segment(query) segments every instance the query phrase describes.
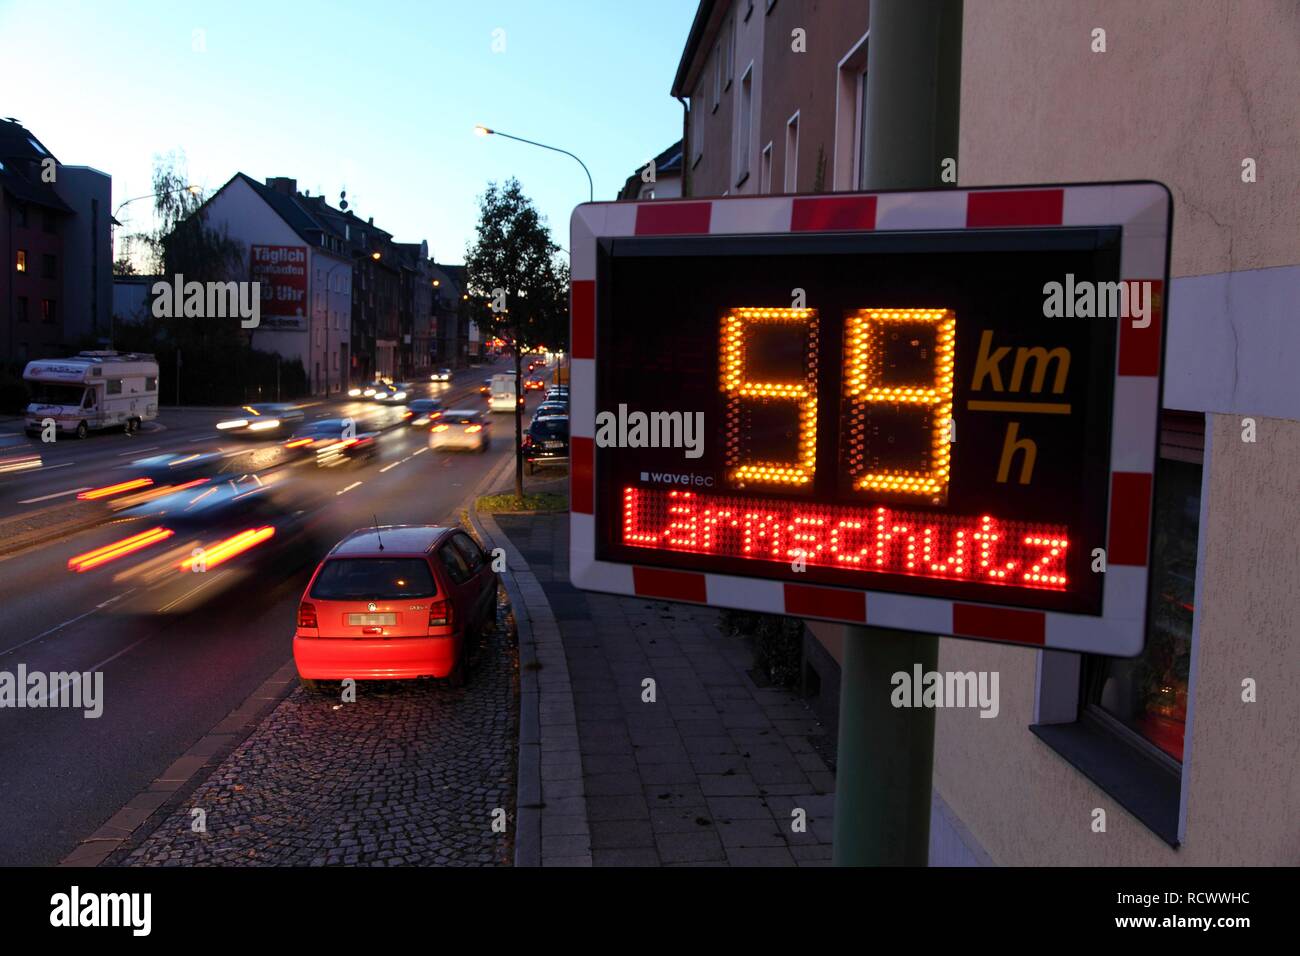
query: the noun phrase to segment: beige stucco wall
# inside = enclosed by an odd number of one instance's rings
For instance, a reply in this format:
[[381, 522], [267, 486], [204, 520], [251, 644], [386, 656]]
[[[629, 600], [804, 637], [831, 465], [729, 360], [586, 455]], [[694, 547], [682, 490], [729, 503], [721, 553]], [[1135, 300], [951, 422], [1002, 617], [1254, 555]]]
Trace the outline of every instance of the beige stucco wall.
[[[1175, 199], [1172, 275], [1186, 276], [1300, 263], [1300, 126], [1296, 98], [1300, 64], [1300, 6], [1280, 0], [1239, 2], [1024, 0], [966, 0], [959, 177], [962, 185], [1148, 178], [1166, 182]], [[1256, 444], [1242, 443], [1239, 417], [1212, 415], [1206, 521], [1202, 531], [1204, 592], [1197, 595], [1198, 637], [1188, 758], [1185, 844], [1175, 853], [1025, 729], [1033, 718], [1035, 651], [952, 640], [941, 642], [940, 669], [1000, 671], [1002, 711], [996, 720], [980, 719], [976, 710], [938, 711], [934, 785], [996, 862], [1003, 864], [1295, 864], [1300, 862], [1300, 513], [1300, 422], [1260, 418]], [[1259, 703], [1241, 703], [1241, 681], [1250, 676], [1259, 683]], [[1107, 809], [1108, 833], [1090, 832], [1092, 808]], [[1242, 158], [1258, 161], [1258, 183], [1241, 182]], [[1090, 52], [1091, 30], [1106, 29], [1108, 53]]]
[[[1300, 263], [1300, 125], [1297, 121], [1297, 79], [1300, 75], [1300, 4], [1284, 0], [966, 0], [964, 21], [959, 183], [964, 185], [1136, 178], [1161, 180], [1172, 189], [1175, 209], [1172, 275], [1192, 275]], [[1106, 29], [1107, 53], [1091, 53], [1092, 29]], [[1242, 183], [1242, 159], [1257, 160], [1258, 182]]]

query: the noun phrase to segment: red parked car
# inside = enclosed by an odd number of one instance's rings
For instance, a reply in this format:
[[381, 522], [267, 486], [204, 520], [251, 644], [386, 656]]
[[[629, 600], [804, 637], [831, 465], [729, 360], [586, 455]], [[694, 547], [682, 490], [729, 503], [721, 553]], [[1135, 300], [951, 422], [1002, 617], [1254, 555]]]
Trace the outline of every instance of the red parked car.
[[460, 528], [399, 525], [359, 529], [337, 544], [316, 569], [298, 608], [293, 654], [300, 680], [308, 690], [316, 690], [318, 680], [449, 678], [456, 687], [465, 682], [468, 650], [495, 621], [498, 580], [488, 555]]

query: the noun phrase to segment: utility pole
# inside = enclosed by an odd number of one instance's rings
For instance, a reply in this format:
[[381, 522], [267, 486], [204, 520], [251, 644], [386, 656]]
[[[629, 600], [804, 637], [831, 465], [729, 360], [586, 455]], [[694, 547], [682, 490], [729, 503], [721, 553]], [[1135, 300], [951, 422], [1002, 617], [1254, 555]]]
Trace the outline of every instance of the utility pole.
[[[846, 627], [842, 667], [834, 824], [833, 863], [838, 866], [902, 865], [925, 866], [928, 862], [935, 714], [932, 708], [896, 708], [891, 705], [892, 674], [920, 665], [924, 674], [937, 669], [938, 637], [866, 626]], [[940, 187], [942, 160], [957, 157], [962, 15], [962, 0], [870, 0], [870, 70], [866, 96], [865, 188], [873, 190]]]

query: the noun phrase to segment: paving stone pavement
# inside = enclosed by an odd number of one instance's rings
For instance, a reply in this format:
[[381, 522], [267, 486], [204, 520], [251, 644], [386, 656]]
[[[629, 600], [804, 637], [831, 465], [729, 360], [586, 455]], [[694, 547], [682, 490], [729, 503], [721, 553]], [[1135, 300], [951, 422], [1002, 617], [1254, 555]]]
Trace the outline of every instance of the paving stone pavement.
[[[528, 516], [503, 514], [494, 516], [541, 584], [561, 631], [574, 699], [589, 825], [592, 865], [671, 865], [830, 865], [834, 777], [808, 740], [826, 731], [792, 691], [757, 686], [749, 674], [752, 654], [744, 641], [720, 633], [717, 610], [579, 591], [568, 582], [568, 514]], [[561, 831], [565, 819], [542, 811], [543, 834]], [[656, 703], [642, 702], [644, 678], [656, 681]], [[545, 802], [564, 799], [562, 788], [549, 789], [544, 777], [542, 786]], [[802, 833], [793, 826], [798, 815], [807, 819]]]
[[[142, 842], [109, 858], [109, 863], [146, 866], [243, 865], [424, 865], [479, 866], [508, 865], [512, 862], [518, 722], [518, 663], [511, 632], [501, 625], [481, 643], [477, 663], [465, 688], [455, 689], [440, 681], [358, 681], [355, 703], [341, 704], [338, 694], [309, 694], [297, 687], [219, 767]], [[192, 807], [206, 811], [206, 833], [192, 832]], [[506, 832], [493, 832], [493, 813], [499, 808], [505, 810]]]

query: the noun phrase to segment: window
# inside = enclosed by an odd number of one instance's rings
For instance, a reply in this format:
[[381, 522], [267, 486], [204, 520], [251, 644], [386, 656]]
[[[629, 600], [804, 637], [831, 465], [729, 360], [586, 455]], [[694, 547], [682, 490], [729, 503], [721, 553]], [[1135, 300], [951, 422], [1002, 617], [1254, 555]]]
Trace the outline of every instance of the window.
[[712, 110], [716, 111], [720, 103], [722, 88], [722, 64], [721, 45], [715, 46], [714, 56]]
[[[20, 228], [26, 228], [28, 224], [27, 209], [25, 204], [15, 204], [15, 212], [16, 226]], [[0, 162], [0, 171], [3, 171], [3, 164]]]
[[26, 250], [20, 249], [16, 251], [16, 262], [15, 267], [17, 272], [24, 273], [27, 271], [27, 255]]
[[56, 232], [57, 224], [57, 218], [54, 212], [48, 210], [43, 213], [43, 231], [52, 234]]
[[868, 59], [868, 34], [863, 33], [852, 45], [838, 64], [836, 79], [835, 130], [832, 154], [832, 189], [839, 190], [860, 188], [864, 180], [865, 165], [861, 159], [865, 156], [866, 128], [865, 120]]
[[769, 194], [771, 190], [773, 144], [770, 141], [762, 150], [760, 165], [760, 178], [759, 191], [764, 194]]
[[106, 382], [106, 395], [118, 395], [122, 394], [123, 388], [123, 383], [121, 379], [108, 379]]
[[735, 40], [735, 27], [733, 23], [729, 22], [723, 26], [723, 40], [725, 80], [724, 89], [730, 89], [734, 78]]
[[775, 6], [777, 1], [778, 0], [766, 0], [766, 14], [770, 14]]
[[466, 560], [471, 570], [476, 573], [486, 562], [486, 557], [481, 548], [466, 535], [457, 533], [453, 538], [453, 542]]
[[55, 323], [57, 318], [56, 301], [49, 299], [42, 299], [41, 307], [42, 309], [42, 315], [41, 322], [49, 324]]
[[697, 165], [702, 157], [702, 130], [701, 113], [704, 103], [702, 87], [699, 87], [691, 98], [691, 105], [689, 117], [690, 127], [689, 131], [692, 155], [692, 168]]
[[753, 63], [746, 70], [741, 82], [739, 102], [739, 117], [737, 137], [738, 165], [736, 186], [741, 186], [748, 178], [750, 173], [752, 116], [752, 95]]
[[312, 586], [311, 597], [323, 600], [402, 600], [411, 598], [436, 596], [437, 589], [427, 562], [420, 558], [337, 558], [326, 562]]
[[26, 323], [29, 319], [28, 298], [24, 296], [20, 296], [16, 298], [16, 318], [18, 322]]
[[472, 575], [469, 565], [461, 554], [452, 544], [448, 543], [438, 550], [439, 555], [450, 576], [455, 583], [460, 584], [466, 583]]
[[799, 112], [797, 112], [787, 121], [786, 134], [784, 168], [784, 192], [792, 193], [797, 191], [797, 172], [799, 137]]
[[42, 254], [42, 278], [47, 279], [57, 279], [57, 259], [54, 254]]
[[1179, 845], [1182, 772], [1192, 650], [1205, 434], [1205, 415], [1167, 410], [1162, 413], [1160, 457], [1156, 463], [1148, 639], [1142, 655], [1132, 660], [1048, 651], [1040, 652], [1036, 720], [1030, 730], [1171, 846]]
[[145, 384], [144, 388], [146, 393], [155, 392], [157, 391], [157, 377], [145, 377]]
[[1157, 465], [1152, 566], [1150, 629], [1144, 654], [1134, 659], [1088, 658], [1085, 662], [1085, 701], [1092, 715], [1120, 724], [1178, 764], [1183, 758], [1191, 648], [1202, 465], [1162, 457]]

